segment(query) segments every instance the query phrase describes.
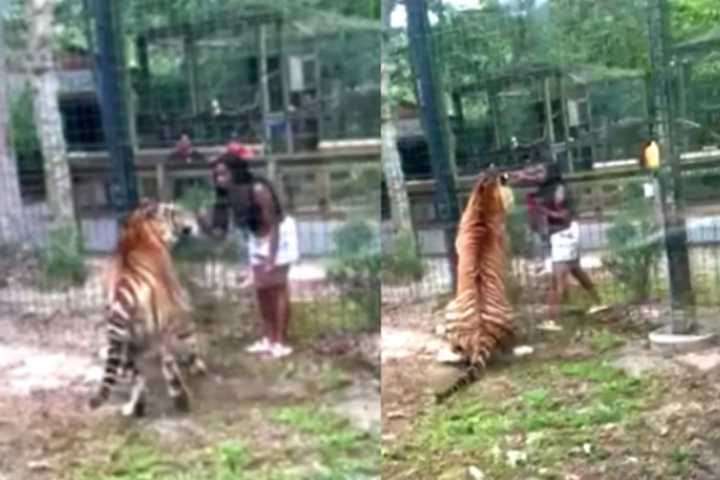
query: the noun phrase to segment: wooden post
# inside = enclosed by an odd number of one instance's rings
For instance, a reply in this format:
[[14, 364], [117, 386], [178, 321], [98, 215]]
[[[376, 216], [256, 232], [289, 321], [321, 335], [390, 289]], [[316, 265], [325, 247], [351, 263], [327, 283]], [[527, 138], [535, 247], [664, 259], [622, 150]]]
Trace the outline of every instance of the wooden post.
[[157, 190], [158, 198], [162, 201], [167, 201], [169, 200], [167, 180], [165, 163], [161, 161], [156, 164], [156, 174]]
[[267, 54], [267, 24], [261, 23], [258, 27], [258, 57], [261, 98], [261, 103], [265, 154], [268, 155], [272, 150], [272, 133], [269, 121], [270, 105], [269, 96]]
[[548, 134], [548, 138], [550, 146], [550, 150], [553, 161], [557, 160], [554, 148], [555, 140], [555, 134], [553, 122], [553, 116], [551, 100], [550, 76], [546, 75], [543, 80], [544, 84], [544, 102], [546, 125]]
[[278, 44], [278, 53], [281, 75], [285, 129], [286, 153], [293, 153], [295, 149], [293, 134], [289, 85], [288, 62], [287, 54], [285, 54], [283, 34], [283, 23], [281, 19], [277, 22]]
[[558, 77], [559, 78], [560, 92], [561, 109], [564, 133], [564, 142], [565, 144], [569, 170], [570, 173], [574, 172], [573, 152], [570, 139], [569, 118], [567, 107], [566, 88], [564, 74], [561, 72]]
[[196, 52], [194, 39], [190, 27], [186, 26], [183, 35], [183, 46], [184, 58], [186, 66], [186, 71], [188, 82], [191, 112], [193, 116], [197, 115], [199, 110], [198, 93], [196, 73]]

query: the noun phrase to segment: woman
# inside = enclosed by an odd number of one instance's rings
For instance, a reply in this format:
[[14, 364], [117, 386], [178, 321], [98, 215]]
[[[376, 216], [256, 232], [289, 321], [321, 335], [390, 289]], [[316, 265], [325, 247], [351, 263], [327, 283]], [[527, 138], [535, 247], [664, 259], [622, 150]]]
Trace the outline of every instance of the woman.
[[539, 203], [535, 205], [545, 216], [544, 225], [547, 229], [549, 236], [552, 266], [552, 284], [549, 301], [549, 311], [550, 319], [557, 319], [559, 305], [568, 289], [568, 274], [572, 275], [589, 294], [595, 304], [587, 313], [593, 314], [605, 309], [598, 293], [590, 278], [580, 265], [579, 252], [579, 225], [575, 218], [574, 206], [558, 164], [550, 161], [545, 166], [544, 180], [539, 187], [536, 197]]
[[216, 237], [224, 237], [233, 226], [249, 231], [248, 250], [252, 272], [252, 283], [255, 287], [264, 326], [265, 336], [246, 349], [253, 353], [267, 353], [276, 358], [288, 355], [293, 351], [285, 342], [290, 315], [290, 300], [288, 277], [291, 264], [299, 259], [296, 223], [284, 212], [274, 188], [267, 179], [253, 175], [249, 168], [247, 160], [252, 156], [248, 149], [238, 143], [231, 143], [226, 152], [212, 163], [213, 179], [216, 191], [216, 202], [213, 208], [211, 226], [205, 218], [200, 223]]

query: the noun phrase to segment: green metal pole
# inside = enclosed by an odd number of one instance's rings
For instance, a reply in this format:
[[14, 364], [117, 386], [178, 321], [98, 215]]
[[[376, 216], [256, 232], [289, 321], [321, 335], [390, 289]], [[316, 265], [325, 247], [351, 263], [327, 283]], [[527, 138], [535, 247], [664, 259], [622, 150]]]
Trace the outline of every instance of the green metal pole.
[[661, 200], [665, 243], [669, 274], [672, 314], [672, 332], [677, 334], [686, 333], [694, 327], [694, 301], [691, 282], [684, 212], [680, 158], [674, 144], [673, 112], [674, 106], [670, 85], [672, 70], [667, 50], [670, 42], [669, 33], [668, 0], [649, 0], [648, 9], [651, 65], [652, 69], [652, 113], [654, 129], [650, 134], [657, 137], [663, 162], [657, 176], [658, 194]]
[[428, 17], [428, 10], [426, 0], [407, 0], [405, 4], [407, 13], [409, 43], [416, 74], [418, 97], [421, 109], [421, 120], [428, 144], [433, 174], [435, 181], [435, 204], [438, 217], [443, 226], [446, 249], [451, 268], [453, 291], [456, 285], [456, 269], [457, 259], [455, 249], [455, 234], [459, 217], [459, 208], [456, 194], [454, 173], [450, 160], [450, 137], [447, 125], [447, 114], [438, 83], [433, 56], [431, 33]]

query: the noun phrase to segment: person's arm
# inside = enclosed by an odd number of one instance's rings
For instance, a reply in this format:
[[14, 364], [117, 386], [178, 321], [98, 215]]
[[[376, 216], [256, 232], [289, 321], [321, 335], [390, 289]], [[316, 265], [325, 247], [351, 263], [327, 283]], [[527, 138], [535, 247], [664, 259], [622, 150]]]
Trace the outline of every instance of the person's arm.
[[566, 205], [566, 194], [564, 185], [558, 185], [556, 189], [554, 194], [553, 201], [554, 208], [550, 209], [545, 209], [546, 215], [555, 219], [562, 220], [569, 220], [570, 216], [570, 212]]
[[224, 239], [227, 233], [229, 224], [229, 206], [218, 203], [213, 205], [213, 206], [210, 212], [202, 211], [197, 216], [198, 223], [204, 234], [216, 240], [220, 240]]
[[261, 184], [257, 184], [254, 188], [254, 196], [261, 210], [262, 220], [263, 224], [270, 227], [269, 234], [269, 241], [270, 245], [268, 258], [264, 260], [267, 268], [273, 268], [275, 265], [279, 244], [279, 220], [274, 203], [274, 199], [267, 187]]
[[534, 185], [539, 184], [543, 181], [545, 174], [545, 169], [543, 165], [532, 165], [516, 170], [507, 172], [508, 178], [508, 184], [511, 186]]

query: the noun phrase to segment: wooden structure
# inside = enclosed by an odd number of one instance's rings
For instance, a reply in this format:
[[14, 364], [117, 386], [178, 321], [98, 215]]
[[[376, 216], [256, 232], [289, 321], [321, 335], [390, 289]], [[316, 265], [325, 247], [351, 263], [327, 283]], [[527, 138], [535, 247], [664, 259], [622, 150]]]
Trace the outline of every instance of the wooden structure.
[[[637, 159], [616, 162], [624, 165], [564, 175], [577, 203], [577, 207], [581, 217], [609, 218], [614, 213], [622, 210], [619, 194], [624, 186], [629, 183], [648, 180], [647, 174], [639, 167]], [[434, 180], [408, 181], [407, 185], [415, 227], [422, 229], [431, 228], [438, 225], [433, 205]], [[720, 168], [720, 149], [681, 154], [683, 173], [689, 173]], [[476, 180], [476, 177], [464, 176], [457, 179], [457, 193], [460, 205], [464, 205]], [[518, 203], [530, 189], [518, 188], [516, 195]], [[688, 197], [694, 192], [687, 192]], [[707, 200], [698, 198], [697, 201]]]
[[[342, 123], [339, 106], [348, 86], [342, 83], [353, 76], [341, 71], [322, 72], [337, 69], [336, 60], [327, 57], [333, 49], [341, 51], [348, 37], [354, 34], [379, 35], [379, 27], [372, 22], [323, 12], [306, 11], [307, 16], [295, 15], [279, 5], [257, 3], [246, 8], [217, 11], [210, 9], [201, 18], [179, 24], [171, 24], [139, 29], [134, 32], [137, 71], [136, 88], [139, 100], [137, 120], [143, 128], [136, 128], [139, 132], [159, 122], [167, 125], [168, 133], [161, 136], [168, 141], [174, 141], [182, 133], [188, 133], [196, 144], [213, 144], [233, 136], [244, 142], [262, 142], [266, 154], [316, 150], [319, 141], [330, 138], [326, 131]], [[181, 45], [186, 109], [180, 115], [146, 107], [152, 104], [150, 65], [153, 48], [174, 48]], [[206, 66], [215, 61], [213, 68], [231, 72], [230, 76], [224, 74], [225, 82], [204, 73], [201, 61], [204, 57]], [[146, 141], [139, 141], [144, 146], [166, 146], [168, 143], [151, 145]], [[345, 59], [340, 70], [349, 68]], [[344, 131], [342, 137], [352, 136]]]
[[[372, 139], [341, 144], [321, 145], [321, 151], [259, 157], [249, 161], [255, 171], [266, 176], [277, 185], [282, 199], [295, 214], [328, 217], [340, 215], [348, 208], [338, 206], [334, 185], [352, 180], [354, 173], [364, 170], [380, 170], [380, 141]], [[204, 185], [210, 189], [210, 170], [207, 164], [201, 161], [186, 162], [179, 160], [168, 160], [173, 150], [163, 149], [149, 149], [136, 152], [135, 163], [138, 179], [140, 196], [169, 200], [178, 198], [189, 185]], [[109, 171], [107, 153], [102, 152], [71, 153], [69, 159], [73, 178], [76, 208], [82, 216], [106, 213], [108, 209], [107, 186]], [[224, 151], [224, 147], [199, 147], [198, 153], [209, 160], [215, 158]]]
[[[642, 78], [644, 74], [640, 71], [591, 66], [577, 66], [567, 67], [543, 63], [513, 66], [490, 77], [453, 87], [451, 94], [455, 114], [462, 130], [464, 123], [464, 102], [470, 97], [485, 93], [493, 134], [492, 145], [488, 152], [482, 152], [483, 156], [491, 158], [492, 163], [502, 164], [506, 161], [494, 161], [496, 157], [509, 157], [515, 165], [526, 160], [552, 160], [562, 162], [570, 173], [579, 168], [590, 169], [592, 164], [605, 157], [607, 128], [598, 128], [594, 120], [591, 96], [593, 85], [597, 83]], [[522, 107], [503, 105], [514, 102], [522, 103]]]

